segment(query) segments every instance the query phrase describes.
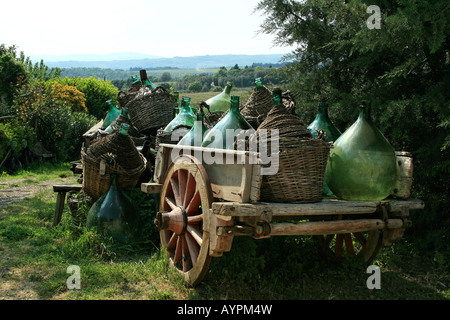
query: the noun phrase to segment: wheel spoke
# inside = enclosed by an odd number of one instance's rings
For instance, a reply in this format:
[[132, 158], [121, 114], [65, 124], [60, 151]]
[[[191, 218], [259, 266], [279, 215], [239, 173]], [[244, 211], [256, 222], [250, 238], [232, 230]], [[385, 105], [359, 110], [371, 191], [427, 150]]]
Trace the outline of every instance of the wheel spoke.
[[353, 234], [358, 241], [361, 245], [363, 248], [366, 245], [367, 241], [365, 237], [359, 232], [357, 232]]
[[196, 190], [196, 182], [194, 178], [190, 173], [188, 176], [188, 180], [186, 186], [186, 190], [184, 200], [184, 207], [187, 208], [193, 197]]
[[202, 238], [202, 234], [196, 227], [192, 225], [188, 225], [186, 230], [194, 239], [198, 244], [200, 246], [201, 246], [203, 241]]
[[342, 234], [337, 234], [336, 241], [336, 246], [335, 251], [337, 256], [342, 256], [343, 241], [343, 237]]
[[177, 265], [180, 261], [181, 263], [182, 257], [182, 237], [178, 237], [174, 256], [174, 265]]
[[173, 193], [175, 200], [176, 205], [182, 205], [182, 203], [179, 188], [178, 181], [179, 180], [174, 178], [175, 174], [174, 175], [170, 180], [170, 183], [172, 187]]
[[201, 202], [201, 199], [199, 191], [197, 190], [189, 203], [186, 207], [186, 212], [188, 216], [194, 215], [198, 210], [199, 206]]
[[189, 233], [186, 233], [185, 236], [186, 241], [191, 259], [192, 264], [194, 267], [197, 261], [199, 251], [199, 247], [198, 244], [197, 244]]
[[352, 255], [356, 254], [355, 253], [354, 247], [352, 241], [351, 234], [348, 233], [343, 235], [344, 237], [346, 248], [348, 253]]
[[183, 205], [184, 207], [186, 188], [188, 176], [186, 170], [180, 170], [182, 169], [178, 170], [178, 180], [180, 199], [180, 205]]
[[199, 215], [192, 216], [188, 216], [187, 221], [188, 219], [188, 224], [196, 224], [203, 221], [203, 214], [199, 214]]
[[174, 232], [171, 237], [170, 238], [170, 239], [167, 244], [167, 249], [170, 250], [175, 247], [176, 244], [178, 239], [178, 234], [177, 236]]
[[190, 257], [189, 251], [188, 248], [186, 241], [186, 237], [184, 236], [180, 237], [182, 240], [182, 252], [183, 258], [182, 260], [183, 272], [187, 272], [191, 267], [189, 263]]
[[175, 209], [177, 207], [173, 199], [168, 197], [165, 197], [165, 201], [169, 206], [171, 210]]

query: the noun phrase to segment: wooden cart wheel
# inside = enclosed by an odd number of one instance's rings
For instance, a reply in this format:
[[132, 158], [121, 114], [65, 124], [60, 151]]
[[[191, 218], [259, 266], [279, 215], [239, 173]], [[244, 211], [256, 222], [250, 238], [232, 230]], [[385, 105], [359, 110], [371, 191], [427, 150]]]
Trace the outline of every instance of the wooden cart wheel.
[[[328, 234], [316, 236], [318, 243], [320, 253], [335, 260], [340, 262], [352, 257], [356, 257], [366, 264], [370, 264], [375, 258], [382, 245], [383, 232], [379, 230], [375, 230], [371, 231], [337, 234]], [[352, 219], [355, 217], [338, 215], [338, 220]]]
[[166, 249], [171, 263], [178, 271], [184, 275], [185, 282], [193, 286], [199, 283], [207, 272], [212, 257], [209, 254], [209, 227], [210, 223], [209, 212], [213, 200], [210, 182], [203, 166], [196, 158], [189, 155], [184, 155], [175, 159], [173, 163], [168, 170], [161, 190], [160, 209], [156, 216], [155, 223], [160, 231], [161, 245]]

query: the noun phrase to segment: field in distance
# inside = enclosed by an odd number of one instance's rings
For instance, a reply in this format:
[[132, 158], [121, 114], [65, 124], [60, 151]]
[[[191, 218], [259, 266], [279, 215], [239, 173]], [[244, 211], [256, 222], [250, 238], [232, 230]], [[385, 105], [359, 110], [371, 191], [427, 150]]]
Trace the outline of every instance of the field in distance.
[[[214, 96], [220, 93], [221, 92], [216, 92], [208, 91], [210, 92], [188, 93], [180, 93], [180, 100], [182, 96], [190, 97], [191, 99], [191, 105], [195, 107], [199, 105], [201, 101], [205, 101]], [[232, 88], [231, 95], [235, 95], [240, 96], [240, 104], [241, 106], [245, 104], [249, 98], [251, 94], [253, 89], [251, 88], [245, 89], [241, 88], [237, 89]]]

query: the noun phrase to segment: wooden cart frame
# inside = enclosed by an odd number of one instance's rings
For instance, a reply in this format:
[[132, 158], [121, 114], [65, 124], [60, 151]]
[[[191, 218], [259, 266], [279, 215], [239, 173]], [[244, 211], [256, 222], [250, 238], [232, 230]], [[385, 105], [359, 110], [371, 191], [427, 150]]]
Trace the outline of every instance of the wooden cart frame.
[[371, 201], [345, 201], [327, 197], [316, 203], [286, 203], [260, 202], [260, 191], [263, 178], [262, 172], [263, 166], [258, 156], [247, 151], [224, 150], [161, 144], [156, 157], [153, 182], [141, 184], [141, 190], [146, 193], [160, 193], [160, 206], [155, 221], [160, 233], [161, 244], [167, 251], [171, 264], [183, 275], [186, 282], [191, 285], [197, 285], [206, 274], [212, 257], [220, 257], [223, 253], [231, 250], [234, 236], [248, 236], [258, 239], [282, 235], [292, 236], [311, 235], [316, 237], [321, 251], [333, 257], [340, 259], [347, 255], [355, 255], [368, 264], [373, 260], [381, 247], [391, 245], [393, 241], [402, 238], [405, 229], [412, 225], [408, 219], [410, 210], [424, 209], [424, 202], [418, 199]]

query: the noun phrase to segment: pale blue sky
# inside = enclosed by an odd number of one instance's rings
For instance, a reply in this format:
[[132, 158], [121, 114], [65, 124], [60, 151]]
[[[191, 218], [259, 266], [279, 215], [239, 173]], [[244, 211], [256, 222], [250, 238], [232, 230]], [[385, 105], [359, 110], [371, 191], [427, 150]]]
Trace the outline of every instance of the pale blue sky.
[[167, 57], [180, 56], [227, 54], [269, 54], [290, 52], [290, 48], [272, 46], [273, 35], [257, 34], [260, 25], [264, 19], [261, 12], [252, 13], [259, 0], [166, 0], [162, 1], [152, 0], [80, 0], [74, 1], [48, 0], [3, 1], [0, 11], [0, 42], [9, 45], [17, 45], [19, 51], [24, 51], [26, 55], [52, 54], [56, 55], [67, 54], [103, 54], [115, 52], [136, 52]]

